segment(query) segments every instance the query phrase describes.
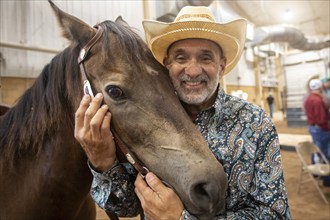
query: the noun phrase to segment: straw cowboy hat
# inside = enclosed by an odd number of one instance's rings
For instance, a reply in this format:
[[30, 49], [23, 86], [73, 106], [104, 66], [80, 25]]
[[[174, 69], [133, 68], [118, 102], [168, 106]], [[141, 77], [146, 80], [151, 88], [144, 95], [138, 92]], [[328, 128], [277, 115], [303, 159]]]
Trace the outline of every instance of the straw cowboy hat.
[[247, 22], [245, 19], [240, 19], [227, 23], [222, 24], [220, 23], [216, 23], [216, 20], [209, 8], [204, 6], [187, 6], [182, 8], [175, 19], [173, 23], [167, 23], [151, 20], [144, 20], [143, 24], [148, 45], [156, 59], [163, 65], [164, 58], [167, 56], [167, 50], [171, 44], [177, 41], [190, 38], [201, 38], [210, 40], [220, 45], [227, 59], [227, 63], [225, 71], [225, 74], [232, 70], [239, 60], [244, 48]]

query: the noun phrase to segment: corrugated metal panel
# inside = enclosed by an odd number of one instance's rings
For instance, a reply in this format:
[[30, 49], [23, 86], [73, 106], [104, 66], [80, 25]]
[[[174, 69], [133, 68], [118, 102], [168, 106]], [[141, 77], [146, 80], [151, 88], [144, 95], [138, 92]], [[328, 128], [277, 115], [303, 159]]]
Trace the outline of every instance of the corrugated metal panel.
[[306, 95], [308, 91], [307, 92], [308, 84], [309, 80], [314, 77], [322, 77], [325, 75], [324, 68], [324, 62], [322, 61], [316, 61], [318, 62], [306, 63], [301, 63], [297, 65], [289, 66], [285, 67], [286, 75], [287, 91], [287, 95], [290, 96], [300, 96], [300, 98], [295, 97], [293, 101], [293, 103], [288, 102], [287, 106], [299, 108], [303, 106], [303, 102], [302, 102], [304, 95]]
[[[0, 43], [8, 43], [19, 46], [40, 48], [61, 51], [67, 46], [68, 42], [60, 36], [60, 30], [56, 22], [55, 17], [47, 1], [42, 1], [0, 0]], [[113, 20], [120, 15], [127, 21], [129, 25], [137, 29], [139, 34], [143, 36], [142, 26], [141, 23], [143, 19], [143, 0], [121, 1], [80, 1], [73, 0], [69, 1], [54, 1], [62, 10], [79, 18], [88, 24], [92, 26], [105, 20]], [[51, 53], [39, 52], [23, 49], [8, 48], [7, 46], [0, 46], [0, 76], [36, 77], [56, 53]]]
[[[287, 120], [288, 126], [303, 126], [307, 125], [303, 104], [307, 94], [308, 94], [308, 83], [311, 78], [318, 76], [322, 78], [325, 76], [325, 67], [324, 63], [321, 59], [320, 61], [299, 63], [297, 65], [293, 65], [285, 66], [285, 76], [287, 92], [286, 102], [287, 112]], [[298, 58], [299, 56], [301, 61], [305, 58], [308, 58], [307, 53], [313, 58], [312, 52], [307, 52], [295, 55], [287, 56], [286, 63], [294, 62], [295, 60], [299, 60]]]

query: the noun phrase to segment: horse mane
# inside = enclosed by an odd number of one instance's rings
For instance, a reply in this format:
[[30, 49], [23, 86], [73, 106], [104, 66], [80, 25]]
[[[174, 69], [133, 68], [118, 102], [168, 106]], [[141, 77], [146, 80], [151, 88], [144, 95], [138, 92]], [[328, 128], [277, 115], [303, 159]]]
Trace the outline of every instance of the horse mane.
[[50, 63], [45, 66], [33, 85], [22, 95], [14, 106], [1, 118], [0, 129], [0, 153], [3, 167], [7, 161], [7, 168], [15, 168], [15, 161], [24, 156], [28, 156], [37, 157], [45, 141], [51, 137], [53, 132], [57, 130], [63, 123], [69, 123], [72, 128], [74, 123], [72, 111], [73, 112], [74, 99], [82, 95], [78, 94], [82, 89], [77, 62], [77, 57], [79, 52], [77, 48], [66, 48], [63, 52], [55, 56]]
[[103, 49], [102, 54], [103, 61], [107, 60], [107, 62], [112, 61], [116, 55], [111, 51], [106, 48], [111, 48], [110, 44], [113, 43], [108, 40], [108, 34], [115, 34], [117, 42], [120, 46], [121, 50], [119, 51], [126, 56], [126, 60], [135, 64], [137, 68], [136, 72], [141, 72], [138, 70], [144, 69], [146, 64], [152, 66], [154, 66], [157, 61], [154, 63], [150, 63], [151, 60], [154, 60], [153, 56], [151, 52], [144, 41], [132, 28], [127, 25], [116, 22], [110, 21], [109, 20], [98, 24], [103, 27], [105, 31], [104, 30], [104, 35], [102, 39]]

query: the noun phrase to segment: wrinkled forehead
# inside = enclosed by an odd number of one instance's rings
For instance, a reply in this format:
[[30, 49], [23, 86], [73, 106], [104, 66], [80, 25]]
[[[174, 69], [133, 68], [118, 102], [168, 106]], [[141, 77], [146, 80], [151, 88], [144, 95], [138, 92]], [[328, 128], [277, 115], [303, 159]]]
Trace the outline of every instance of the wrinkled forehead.
[[187, 47], [193, 47], [197, 46], [201, 47], [205, 47], [205, 50], [209, 50], [219, 54], [221, 58], [223, 55], [223, 51], [221, 46], [213, 41], [207, 39], [193, 38], [187, 38], [189, 39], [184, 39], [177, 41], [173, 42], [167, 49], [167, 56], [168, 56], [173, 52], [180, 48]]

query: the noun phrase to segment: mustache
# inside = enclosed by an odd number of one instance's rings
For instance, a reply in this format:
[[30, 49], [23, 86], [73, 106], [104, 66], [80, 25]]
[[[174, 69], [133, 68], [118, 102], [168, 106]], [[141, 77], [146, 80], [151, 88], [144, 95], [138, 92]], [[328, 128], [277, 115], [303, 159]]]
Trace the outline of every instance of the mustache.
[[203, 74], [199, 75], [195, 77], [192, 77], [186, 74], [183, 74], [182, 76], [181, 74], [180, 81], [187, 82], [199, 82], [203, 81], [208, 82], [209, 79], [208, 79], [207, 75]]

